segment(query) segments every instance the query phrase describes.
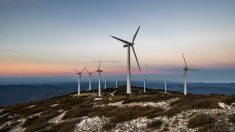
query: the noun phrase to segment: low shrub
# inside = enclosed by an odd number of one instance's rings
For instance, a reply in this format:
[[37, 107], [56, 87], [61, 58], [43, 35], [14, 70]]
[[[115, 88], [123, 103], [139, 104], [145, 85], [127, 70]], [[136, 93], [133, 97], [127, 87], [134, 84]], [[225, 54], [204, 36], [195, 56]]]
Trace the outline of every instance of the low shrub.
[[232, 105], [230, 104], [235, 103], [235, 95], [232, 95], [227, 97], [222, 101], [225, 103], [229, 105]]
[[156, 119], [158, 120], [155, 120], [147, 124], [147, 127], [150, 128], [158, 129], [162, 126], [163, 122], [163, 121]]
[[230, 122], [235, 123], [235, 114], [231, 114], [233, 115], [229, 115], [228, 118]]
[[217, 119], [208, 114], [197, 114], [188, 121], [188, 127], [190, 128], [194, 128], [208, 125], [213, 124], [217, 121]]

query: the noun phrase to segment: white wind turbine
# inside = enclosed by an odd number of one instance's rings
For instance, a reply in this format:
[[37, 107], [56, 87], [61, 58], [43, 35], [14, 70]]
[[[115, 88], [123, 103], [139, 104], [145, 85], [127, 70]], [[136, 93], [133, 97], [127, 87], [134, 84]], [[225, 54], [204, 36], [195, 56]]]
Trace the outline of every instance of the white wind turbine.
[[118, 88], [118, 80], [116, 78], [115, 81], [116, 88]]
[[165, 88], [165, 93], [167, 93], [167, 82], [168, 81], [164, 80]]
[[200, 71], [196, 69], [189, 68], [186, 62], [186, 60], [184, 56], [184, 54], [182, 54], [184, 60], [185, 66], [183, 70], [184, 70], [184, 76], [183, 74], [184, 82], [184, 95], [187, 95], [187, 72], [188, 70], [195, 71]]
[[91, 79], [91, 75], [95, 72], [97, 71], [92, 72], [88, 71], [88, 69], [86, 67], [85, 69], [89, 75], [89, 86], [88, 90], [91, 90], [91, 84], [92, 86]]
[[147, 78], [145, 76], [144, 81], [144, 94], [146, 91], [146, 84]]
[[132, 48], [134, 54], [138, 65], [139, 71], [141, 72], [140, 66], [138, 61], [137, 56], [135, 52], [134, 45], [135, 43], [134, 42], [138, 32], [140, 28], [139, 26], [134, 36], [133, 37], [132, 42], [129, 42], [125, 40], [112, 36], [111, 37], [120, 41], [126, 44], [123, 45], [123, 47], [127, 47], [127, 94], [131, 94], [131, 71], [130, 56], [130, 48]]
[[100, 58], [98, 69], [95, 71], [98, 72], [99, 76], [98, 89], [98, 96], [101, 96], [101, 72], [103, 72], [103, 70], [100, 70], [101, 59]]
[[81, 82], [81, 77], [82, 73], [85, 69], [85, 68], [81, 71], [79, 71], [75, 69], [74, 70], [78, 75], [78, 95], [80, 95], [80, 82], [81, 84], [80, 80]]
[[104, 77], [104, 89], [108, 88], [107, 87], [106, 83], [106, 79]]

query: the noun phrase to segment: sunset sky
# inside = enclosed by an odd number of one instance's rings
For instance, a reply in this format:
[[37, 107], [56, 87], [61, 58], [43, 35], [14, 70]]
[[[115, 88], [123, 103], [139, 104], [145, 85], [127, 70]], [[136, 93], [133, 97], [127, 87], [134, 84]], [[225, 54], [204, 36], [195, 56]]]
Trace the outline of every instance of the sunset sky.
[[235, 82], [235, 0], [169, 0], [0, 0], [0, 78], [19, 77], [59, 77], [74, 76], [73, 68], [81, 69], [85, 66], [92, 71], [96, 70], [100, 57], [102, 60], [102, 68], [104, 71], [104, 76], [121, 76], [125, 77], [127, 49], [124, 49], [122, 43], [110, 37], [112, 35], [131, 41], [136, 29], [141, 26], [135, 42], [135, 48], [142, 70], [139, 74], [133, 53], [131, 53], [132, 63], [133, 78], [138, 77], [151, 76], [152, 79], [157, 79], [182, 80], [184, 62], [181, 53], [185, 54], [188, 65], [194, 68], [200, 69], [200, 72], [190, 72], [189, 77], [190, 81], [208, 82]]

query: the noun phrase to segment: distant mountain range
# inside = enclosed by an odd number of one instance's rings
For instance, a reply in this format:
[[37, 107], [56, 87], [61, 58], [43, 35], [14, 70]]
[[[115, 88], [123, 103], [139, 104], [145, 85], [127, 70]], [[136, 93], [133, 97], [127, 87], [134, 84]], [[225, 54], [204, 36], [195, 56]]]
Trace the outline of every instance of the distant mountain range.
[[[32, 84], [28, 84], [6, 85], [0, 85], [0, 106], [3, 106], [16, 104], [28, 102], [33, 101], [43, 100], [58, 96], [64, 95], [72, 92], [76, 92], [77, 90], [77, 83], [75, 82], [69, 82], [67, 83], [47, 83], [43, 84], [43, 83]], [[198, 94], [219, 94], [230, 95], [235, 94], [235, 83], [189, 83], [188, 86], [188, 91], [189, 93]], [[168, 90], [174, 91], [183, 92], [183, 84], [181, 83], [168, 83], [167, 86]], [[146, 86], [147, 88], [158, 89], [164, 89], [164, 83], [158, 83], [151, 81], [149, 81]], [[143, 86], [143, 82], [141, 81], [134, 81], [133, 84], [134, 86], [141, 87]], [[81, 85], [81, 89], [85, 91], [88, 87], [88, 82], [83, 82]], [[111, 82], [107, 82], [107, 87], [114, 87], [114, 82], [109, 81]], [[92, 85], [92, 89], [96, 89], [98, 85], [95, 81]], [[118, 85], [125, 85], [125, 81], [121, 81]]]

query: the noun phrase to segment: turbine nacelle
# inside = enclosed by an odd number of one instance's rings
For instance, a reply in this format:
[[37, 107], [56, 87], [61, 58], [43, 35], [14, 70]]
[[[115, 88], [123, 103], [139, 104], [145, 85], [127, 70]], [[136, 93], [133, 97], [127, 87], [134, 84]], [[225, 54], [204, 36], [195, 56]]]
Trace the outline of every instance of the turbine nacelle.
[[190, 69], [188, 67], [183, 67], [185, 68], [182, 70], [187, 71]]
[[134, 42], [133, 44], [131, 43], [127, 43], [129, 44], [124, 44], [123, 47], [129, 47], [134, 45]]
[[103, 70], [98, 70], [95, 72], [103, 72]]

